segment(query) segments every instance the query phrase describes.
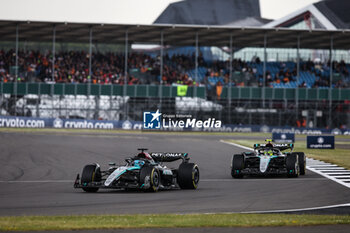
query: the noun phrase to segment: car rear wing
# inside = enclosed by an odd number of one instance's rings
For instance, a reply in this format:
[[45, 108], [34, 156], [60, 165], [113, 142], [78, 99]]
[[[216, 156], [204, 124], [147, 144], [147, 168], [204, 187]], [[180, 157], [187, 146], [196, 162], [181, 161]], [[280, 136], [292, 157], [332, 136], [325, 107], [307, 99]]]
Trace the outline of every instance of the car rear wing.
[[[293, 150], [294, 146], [294, 144], [272, 144], [272, 149], [273, 148], [279, 149], [281, 151], [286, 150], [288, 149]], [[258, 149], [271, 148], [271, 146], [270, 146], [266, 144], [254, 144], [254, 149]]]
[[169, 152], [168, 152], [154, 152], [150, 153], [151, 157], [157, 162], [171, 162], [182, 159], [184, 162], [189, 160], [188, 153]]

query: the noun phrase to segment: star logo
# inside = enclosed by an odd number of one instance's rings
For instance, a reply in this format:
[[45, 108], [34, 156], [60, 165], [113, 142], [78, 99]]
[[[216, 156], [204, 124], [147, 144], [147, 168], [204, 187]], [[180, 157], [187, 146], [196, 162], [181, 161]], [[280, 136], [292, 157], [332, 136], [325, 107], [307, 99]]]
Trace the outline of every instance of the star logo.
[[146, 129], [160, 129], [161, 127], [161, 118], [162, 114], [159, 112], [159, 108], [156, 112], [144, 112], [143, 115], [143, 128]]
[[158, 122], [159, 120], [159, 116], [163, 115], [160, 113], [159, 112], [159, 108], [155, 113], [151, 113], [151, 114], [153, 117], [151, 121], [152, 122], [157, 119]]

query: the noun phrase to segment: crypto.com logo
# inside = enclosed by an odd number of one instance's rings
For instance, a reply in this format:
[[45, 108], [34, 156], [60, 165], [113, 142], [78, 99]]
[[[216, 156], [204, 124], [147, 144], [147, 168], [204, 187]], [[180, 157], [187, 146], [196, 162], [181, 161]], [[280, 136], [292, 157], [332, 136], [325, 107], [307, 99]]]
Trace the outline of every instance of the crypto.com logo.
[[143, 115], [143, 119], [144, 129], [160, 129], [161, 127], [161, 112], [160, 114], [158, 109], [156, 112], [144, 112]]

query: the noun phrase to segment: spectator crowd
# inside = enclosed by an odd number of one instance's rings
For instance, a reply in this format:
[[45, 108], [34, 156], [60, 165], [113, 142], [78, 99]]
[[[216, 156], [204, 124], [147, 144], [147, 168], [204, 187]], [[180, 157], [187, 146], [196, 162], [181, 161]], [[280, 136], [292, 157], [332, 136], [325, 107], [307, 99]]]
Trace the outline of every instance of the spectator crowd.
[[[200, 53], [198, 60], [199, 72], [195, 72], [195, 55], [174, 55], [170, 57], [166, 54], [163, 60], [163, 70], [162, 77], [160, 77], [160, 57], [154, 54], [138, 53], [131, 53], [128, 57], [128, 74], [126, 80], [129, 85], [142, 84], [157, 84], [161, 82], [165, 85], [179, 84], [205, 86], [210, 89], [216, 86], [263, 86], [264, 79], [262, 62], [257, 56], [249, 63], [236, 58], [232, 62], [233, 77], [230, 81], [230, 61], [205, 61]], [[18, 73], [17, 82], [39, 82], [62, 83], [86, 83], [90, 82], [96, 84], [125, 84], [125, 59], [124, 54], [116, 53], [93, 53], [90, 78], [89, 61], [89, 54], [83, 51], [77, 51], [59, 52], [55, 54], [54, 69], [53, 68], [53, 57], [50, 52], [28, 51], [18, 51]], [[267, 64], [265, 79], [265, 86], [273, 87], [277, 84], [286, 84], [297, 81], [297, 68], [294, 62], [274, 62]], [[300, 64], [300, 71], [312, 76], [314, 80], [310, 83], [303, 81], [296, 83], [300, 87], [330, 87], [330, 63], [313, 62], [309, 60]], [[14, 50], [0, 50], [0, 82], [15, 82], [16, 58]], [[343, 88], [350, 86], [349, 67], [344, 61], [339, 62], [333, 61], [332, 66], [334, 79], [333, 86]]]

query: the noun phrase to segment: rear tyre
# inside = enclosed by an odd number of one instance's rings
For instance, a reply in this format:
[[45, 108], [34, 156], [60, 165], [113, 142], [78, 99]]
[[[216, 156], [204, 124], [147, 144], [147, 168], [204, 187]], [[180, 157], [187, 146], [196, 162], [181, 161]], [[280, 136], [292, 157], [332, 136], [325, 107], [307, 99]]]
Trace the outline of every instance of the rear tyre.
[[177, 179], [178, 185], [179, 185], [181, 189], [197, 189], [199, 181], [200, 176], [199, 171], [199, 169], [197, 165], [193, 163], [181, 163], [178, 170]]
[[297, 154], [298, 156], [299, 167], [300, 175], [305, 175], [306, 169], [306, 157], [304, 153], [305, 152], [293, 152], [293, 154]]
[[[86, 165], [83, 169], [81, 179], [81, 185], [85, 186], [92, 182], [97, 182], [101, 181], [101, 176], [100, 167], [95, 164], [90, 164], [92, 165]], [[100, 189], [97, 187], [83, 187], [82, 189], [86, 192], [96, 192]]]
[[231, 176], [234, 178], [243, 178], [242, 170], [244, 169], [244, 155], [242, 154], [236, 154], [232, 156], [231, 167]]
[[[150, 187], [146, 189], [145, 190], [145, 191], [156, 192], [158, 191], [161, 179], [160, 176], [159, 170], [153, 167], [148, 166], [144, 166], [140, 171], [140, 183], [143, 187], [143, 185], [148, 185], [144, 183], [149, 183]], [[147, 176], [149, 180], [148, 181], [146, 180]]]
[[299, 175], [299, 165], [298, 154], [294, 153], [290, 154], [289, 153], [286, 157], [286, 162], [287, 176], [291, 178], [298, 177]]

